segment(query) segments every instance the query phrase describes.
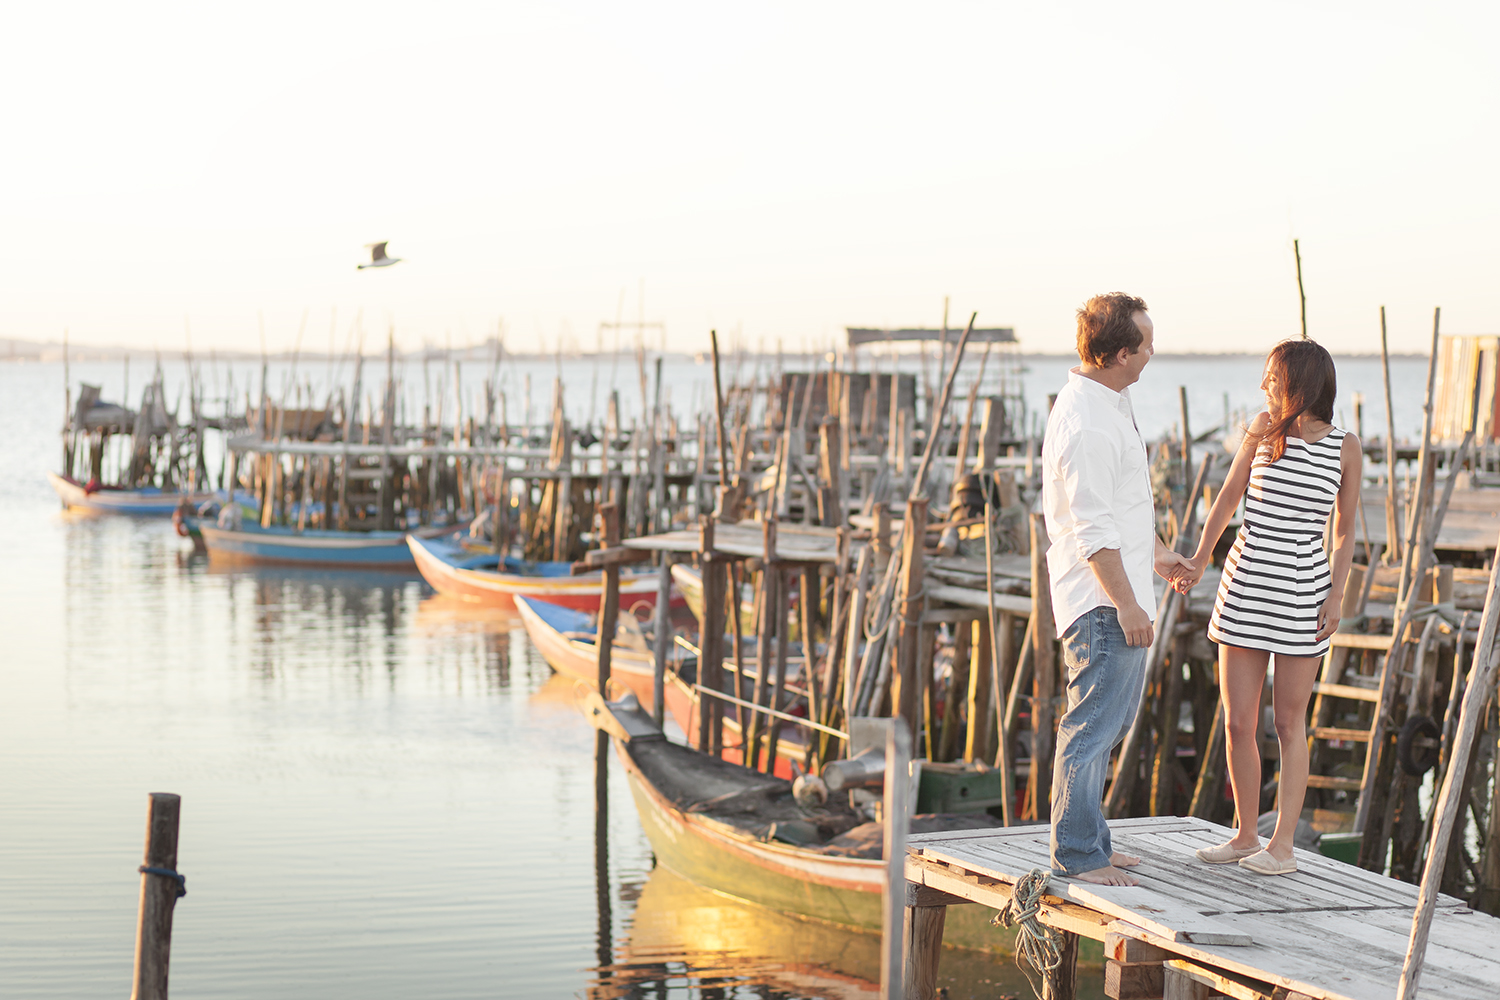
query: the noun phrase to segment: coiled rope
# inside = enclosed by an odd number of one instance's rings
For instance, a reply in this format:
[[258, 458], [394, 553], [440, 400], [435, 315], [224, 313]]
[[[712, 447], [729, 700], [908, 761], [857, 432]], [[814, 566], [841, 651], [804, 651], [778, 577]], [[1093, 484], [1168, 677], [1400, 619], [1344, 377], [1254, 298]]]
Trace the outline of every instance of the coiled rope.
[[[991, 920], [992, 925], [1017, 928], [1016, 963], [1026, 976], [1039, 1000], [1043, 994], [1043, 986], [1046, 976], [1056, 970], [1061, 962], [1061, 938], [1057, 931], [1040, 923], [1037, 916], [1050, 879], [1050, 871], [1035, 867], [1015, 884], [1011, 897], [1006, 904]], [[1032, 968], [1040, 977], [1033, 975]]]

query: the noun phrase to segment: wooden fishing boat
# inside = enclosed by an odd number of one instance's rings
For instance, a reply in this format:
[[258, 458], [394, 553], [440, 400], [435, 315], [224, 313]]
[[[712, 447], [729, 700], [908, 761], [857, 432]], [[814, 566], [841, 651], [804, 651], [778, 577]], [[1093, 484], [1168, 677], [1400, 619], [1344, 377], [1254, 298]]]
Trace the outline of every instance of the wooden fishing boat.
[[[596, 617], [578, 609], [518, 595], [514, 602], [530, 639], [549, 664], [560, 674], [595, 685], [597, 679], [597, 624]], [[631, 616], [622, 616], [612, 645], [611, 664], [611, 679], [618, 682], [644, 702], [652, 703], [654, 683], [654, 657]], [[673, 711], [673, 701], [681, 701], [681, 692], [667, 691], [668, 709], [676, 717], [682, 706]]]
[[[881, 928], [882, 844], [878, 826], [832, 798], [826, 806], [807, 811], [795, 803], [790, 782], [734, 765], [664, 739], [646, 714], [626, 699], [603, 707], [612, 715], [607, 722], [643, 827], [658, 863], [688, 880], [716, 892], [780, 912], [878, 934]], [[989, 927], [989, 913], [975, 906], [950, 908], [944, 933], [945, 943], [960, 947], [1004, 951], [1013, 948], [1014, 932]], [[913, 833], [995, 825], [988, 816], [931, 814], [912, 817]]]
[[[458, 539], [428, 539], [414, 533], [408, 540], [410, 555], [422, 576], [437, 592], [477, 603], [505, 607], [517, 607], [516, 598], [523, 596], [570, 608], [598, 611], [604, 580], [602, 571], [573, 576], [569, 562], [527, 562], [507, 557], [502, 570], [496, 553], [467, 550]], [[658, 588], [657, 571], [626, 568], [620, 574], [620, 610], [638, 612], [655, 607]], [[680, 595], [672, 603], [681, 603]]]
[[[404, 531], [377, 531], [297, 530], [293, 527], [277, 526], [267, 527], [246, 523], [235, 529], [200, 520], [199, 531], [211, 560], [286, 565], [312, 565], [358, 569], [412, 570], [414, 564]], [[446, 533], [458, 529], [452, 526], [436, 529]]]
[[[576, 609], [518, 596], [515, 602], [530, 639], [554, 670], [592, 685], [597, 684], [597, 617]], [[610, 677], [646, 704], [654, 703], [654, 657], [641, 630], [631, 617], [622, 615], [612, 648]], [[701, 697], [694, 684], [696, 677], [696, 656], [682, 656], [682, 647], [674, 644], [664, 676], [664, 707], [683, 732], [696, 739]], [[801, 732], [789, 724], [779, 736], [775, 773], [789, 780], [795, 775], [791, 764], [805, 765], [808, 748]], [[724, 759], [735, 764], [743, 760], [741, 730], [737, 720], [728, 714], [724, 721]], [[788, 680], [795, 682], [800, 675], [800, 663], [788, 663]], [[747, 676], [753, 684], [754, 660], [746, 660]]]
[[154, 487], [131, 489], [80, 483], [73, 478], [49, 472], [49, 481], [65, 507], [101, 513], [142, 516], [171, 516], [183, 502], [195, 506], [215, 498], [215, 493], [167, 491]]

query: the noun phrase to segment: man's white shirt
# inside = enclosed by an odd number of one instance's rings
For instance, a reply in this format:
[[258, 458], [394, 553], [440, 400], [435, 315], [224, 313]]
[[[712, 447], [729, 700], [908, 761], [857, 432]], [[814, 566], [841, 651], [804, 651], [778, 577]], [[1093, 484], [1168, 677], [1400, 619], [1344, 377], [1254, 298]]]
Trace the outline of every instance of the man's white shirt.
[[1155, 540], [1154, 511], [1146, 447], [1135, 423], [1128, 388], [1119, 392], [1083, 375], [1079, 368], [1073, 368], [1066, 386], [1059, 392], [1047, 422], [1043, 453], [1043, 510], [1051, 546], [1047, 556], [1055, 621], [1059, 637], [1086, 611], [1113, 604], [1088, 563], [1089, 558], [1102, 549], [1117, 549], [1137, 601], [1154, 622], [1156, 610], [1152, 578]]

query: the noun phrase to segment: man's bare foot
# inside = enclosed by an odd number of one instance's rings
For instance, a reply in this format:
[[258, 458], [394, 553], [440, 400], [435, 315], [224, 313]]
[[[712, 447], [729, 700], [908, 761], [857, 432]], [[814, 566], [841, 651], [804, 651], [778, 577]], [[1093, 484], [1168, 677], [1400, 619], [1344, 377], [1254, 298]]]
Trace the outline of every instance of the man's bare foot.
[[1110, 861], [1112, 866], [1118, 868], [1132, 867], [1140, 864], [1142, 859], [1119, 852], [1114, 852], [1111, 856]]
[[1083, 882], [1106, 885], [1127, 886], [1134, 886], [1139, 884], [1137, 880], [1127, 873], [1112, 865], [1079, 874], [1070, 877]]

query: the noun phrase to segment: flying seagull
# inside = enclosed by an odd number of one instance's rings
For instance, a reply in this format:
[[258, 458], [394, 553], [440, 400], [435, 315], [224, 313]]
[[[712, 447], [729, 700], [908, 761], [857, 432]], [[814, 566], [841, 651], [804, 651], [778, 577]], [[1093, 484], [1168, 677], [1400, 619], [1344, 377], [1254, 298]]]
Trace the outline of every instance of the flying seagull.
[[371, 261], [357, 265], [357, 269], [373, 268], [389, 266], [401, 262], [401, 258], [388, 257], [386, 253], [387, 242], [382, 242], [366, 245], [371, 251]]

